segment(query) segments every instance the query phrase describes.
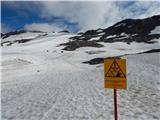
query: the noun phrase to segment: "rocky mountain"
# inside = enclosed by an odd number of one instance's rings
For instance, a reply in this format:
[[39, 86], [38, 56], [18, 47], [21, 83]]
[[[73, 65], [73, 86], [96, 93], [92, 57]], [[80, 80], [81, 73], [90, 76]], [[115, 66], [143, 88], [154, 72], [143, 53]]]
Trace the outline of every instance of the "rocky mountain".
[[[64, 46], [63, 50], [72, 51], [78, 49], [76, 48], [85, 47], [95, 47], [99, 48], [104, 46], [101, 42], [105, 43], [122, 42], [129, 44], [134, 42], [151, 44], [157, 42], [156, 40], [160, 38], [160, 15], [156, 15], [151, 17], [143, 19], [126, 19], [119, 22], [107, 28], [103, 29], [100, 28], [95, 30], [89, 30], [85, 32], [82, 32], [75, 34], [70, 33], [68, 30], [65, 30], [58, 32], [59, 35], [68, 34], [72, 34], [72, 38], [71, 36], [66, 43], [62, 43], [58, 46]], [[32, 40], [39, 39], [43, 37], [47, 37], [56, 35], [57, 33], [53, 32], [54, 33], [46, 33], [39, 31], [32, 31], [18, 30], [20, 31], [16, 31], [7, 33], [1, 33], [2, 43], [1, 41], [1, 46], [5, 45], [9, 46], [15, 43], [23, 43], [28, 42]]]
[[22, 30], [18, 31], [16, 31], [5, 33], [1, 33], [1, 38], [4, 39], [12, 35], [16, 35], [27, 32], [28, 31]]
[[39, 33], [44, 33], [40, 31], [32, 31], [20, 30], [16, 30], [18, 31], [14, 31], [6, 33], [1, 33], [1, 38], [4, 39], [13, 35], [17, 35], [28, 32]]
[[1, 38], [2, 38], [1, 42], [1, 46], [7, 45], [5, 46], [11, 46], [12, 44], [19, 43], [25, 43], [30, 41], [33, 40], [37, 39], [43, 36], [46, 36], [47, 34], [47, 33], [39, 31], [31, 31], [21, 30], [17, 30], [19, 31], [14, 31], [6, 33], [1, 33]]
[[[96, 47], [94, 46], [100, 47], [104, 47], [98, 42], [104, 42], [108, 43], [117, 42], [125, 42], [129, 44], [132, 42], [142, 42], [150, 44], [155, 42], [154, 39], [156, 39], [160, 38], [160, 30], [159, 28], [156, 32], [153, 32], [154, 29], [158, 29], [155, 27], [160, 27], [160, 15], [156, 15], [149, 18], [141, 19], [126, 19], [121, 21], [117, 23], [112, 26], [105, 29], [89, 30], [83, 33], [76, 35], [78, 36], [71, 37], [69, 42], [60, 45], [64, 45], [67, 46], [63, 49], [66, 50], [71, 51], [76, 49], [80, 47], [90, 46], [91, 47]], [[159, 30], [159, 33], [158, 31]]]

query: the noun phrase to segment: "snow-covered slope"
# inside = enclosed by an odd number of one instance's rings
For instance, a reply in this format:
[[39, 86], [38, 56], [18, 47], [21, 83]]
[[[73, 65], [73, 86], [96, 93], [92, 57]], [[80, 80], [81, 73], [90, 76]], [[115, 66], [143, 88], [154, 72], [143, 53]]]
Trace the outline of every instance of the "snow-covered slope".
[[126, 19], [119, 22], [107, 28], [103, 29], [89, 30], [83, 33], [82, 33], [70, 38], [72, 40], [64, 44], [61, 44], [67, 46], [63, 49], [65, 50], [72, 51], [78, 48], [87, 46], [94, 47], [103, 47], [103, 46], [100, 42], [106, 43], [123, 42], [129, 44], [134, 43], [132, 42], [142, 43], [146, 43], [150, 44], [155, 43], [154, 39], [160, 39], [159, 29], [160, 23], [160, 15], [156, 15], [151, 17], [143, 19]]
[[[93, 42], [99, 38], [91, 39], [86, 43], [84, 38], [77, 40], [69, 38], [75, 38], [76, 34], [62, 32], [60, 33], [33, 33], [26, 33], [15, 35], [11, 35], [6, 38], [2, 39], [2, 42], [9, 41], [12, 43], [8, 45], [3, 44], [2, 49], [2, 60], [1, 58], [2, 68], [1, 93], [2, 105], [1, 112], [2, 116], [2, 120], [113, 120], [113, 90], [109, 89], [104, 89], [103, 84], [103, 64], [92, 65], [84, 64], [83, 62], [96, 58], [105, 58], [115, 56], [122, 56], [127, 59], [127, 82], [128, 86], [127, 90], [118, 90], [118, 114], [120, 120], [160, 120], [160, 76], [160, 53], [136, 54], [155, 49], [160, 49], [160, 42], [159, 38], [155, 39], [152, 39], [153, 43], [140, 42], [133, 41], [128, 44], [122, 40], [123, 41], [109, 42], [99, 41]], [[150, 34], [157, 34], [157, 28], [154, 28]], [[62, 50], [71, 44], [68, 48], [72, 51]], [[20, 38], [20, 42], [15, 42], [15, 38]], [[127, 37], [127, 33], [122, 33], [123, 36]], [[99, 28], [98, 32], [102, 32], [103, 30]], [[21, 38], [29, 41], [21, 41]], [[72, 46], [76, 44], [76, 49]], [[97, 47], [98, 43], [102, 46]], [[111, 38], [116, 36], [110, 35]]]
[[[57, 33], [24, 43], [11, 46], [2, 47], [2, 82], [1, 80], [2, 88], [2, 120], [9, 120], [11, 119], [16, 120], [20, 119], [31, 120], [96, 120], [109, 120], [113, 119], [113, 91], [108, 89], [103, 89], [103, 65], [95, 65], [93, 66], [81, 63], [84, 61], [97, 57], [103, 57], [135, 53], [145, 51], [154, 48], [160, 48], [159, 44], [133, 43], [129, 45], [123, 42], [109, 43], [103, 43], [105, 47], [100, 48], [86, 47], [79, 48], [74, 51], [61, 51], [65, 46], [59, 46], [59, 44], [69, 41], [70, 36], [71, 38], [75, 34], [67, 34]], [[126, 56], [127, 62], [127, 72], [128, 88], [125, 92], [124, 90], [118, 92], [118, 99], [119, 119], [128, 120], [159, 120], [160, 106], [160, 87], [159, 74], [160, 68], [159, 57], [159, 53], [151, 53], [153, 54], [135, 55]]]
[[29, 32], [25, 32], [27, 33], [23, 33], [18, 35], [10, 35], [12, 36], [5, 38], [7, 39], [2, 39], [3, 42], [8, 41], [14, 41], [24, 39], [33, 39], [41, 35], [44, 35], [46, 33], [37, 33]]

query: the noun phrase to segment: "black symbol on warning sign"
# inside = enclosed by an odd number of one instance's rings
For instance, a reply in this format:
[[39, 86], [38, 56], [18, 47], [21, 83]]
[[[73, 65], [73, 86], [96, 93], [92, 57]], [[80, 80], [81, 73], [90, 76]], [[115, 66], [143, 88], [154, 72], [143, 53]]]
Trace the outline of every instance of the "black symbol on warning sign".
[[117, 60], [114, 60], [109, 69], [105, 76], [106, 77], [116, 77], [125, 78], [125, 75], [121, 69], [116, 61]]

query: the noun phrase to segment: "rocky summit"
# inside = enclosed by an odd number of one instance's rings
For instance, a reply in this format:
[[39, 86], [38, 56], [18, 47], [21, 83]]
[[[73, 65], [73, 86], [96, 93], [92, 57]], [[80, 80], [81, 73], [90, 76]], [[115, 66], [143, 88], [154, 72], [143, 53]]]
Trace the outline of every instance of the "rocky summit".
[[[129, 44], [132, 42], [142, 42], [150, 44], [155, 42], [154, 39], [156, 39], [160, 38], [160, 33], [155, 32], [151, 32], [157, 27], [160, 26], [160, 15], [156, 15], [151, 17], [143, 19], [126, 19], [121, 21], [117, 23], [112, 26], [105, 29], [89, 30], [83, 33], [77, 35], [73, 37], [71, 37], [69, 42], [60, 45], [64, 45], [67, 46], [63, 49], [66, 50], [71, 51], [81, 47], [86, 47], [84, 46], [93, 47], [102, 47], [102, 45], [98, 42], [104, 42], [108, 43], [117, 42], [125, 42]], [[85, 43], [87, 44], [84, 44]]]

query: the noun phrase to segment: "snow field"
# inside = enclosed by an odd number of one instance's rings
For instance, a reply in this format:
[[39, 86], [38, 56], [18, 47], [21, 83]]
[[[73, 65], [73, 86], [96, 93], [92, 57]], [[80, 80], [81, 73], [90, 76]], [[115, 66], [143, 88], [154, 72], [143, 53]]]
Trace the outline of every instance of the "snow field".
[[[97, 57], [104, 57], [116, 55], [121, 55], [131, 53], [135, 53], [151, 49], [155, 46], [159, 46], [158, 44], [150, 45], [146, 44], [140, 45], [137, 49], [137, 45], [132, 45], [130, 46], [124, 43], [117, 43], [105, 44], [106, 46], [102, 48], [89, 48], [91, 47], [80, 48], [74, 51], [65, 51], [61, 53], [63, 46], [55, 47], [61, 43], [66, 42], [71, 35], [57, 35], [48, 37], [11, 47], [6, 47], [2, 49], [2, 79], [1, 84], [2, 92], [1, 90], [2, 108], [2, 120], [113, 120], [114, 115], [113, 106], [113, 89], [104, 89], [103, 84], [104, 80], [103, 76], [103, 64], [93, 65], [93, 66], [80, 63]], [[149, 54], [129, 55], [124, 57], [127, 59], [127, 80], [128, 86], [127, 90], [118, 90], [118, 115], [120, 120], [160, 120], [160, 79], [160, 53], [151, 53]], [[87, 51], [97, 51], [95, 50], [107, 51], [91, 55], [85, 52]], [[123, 50], [117, 48], [124, 48], [124, 53]]]

